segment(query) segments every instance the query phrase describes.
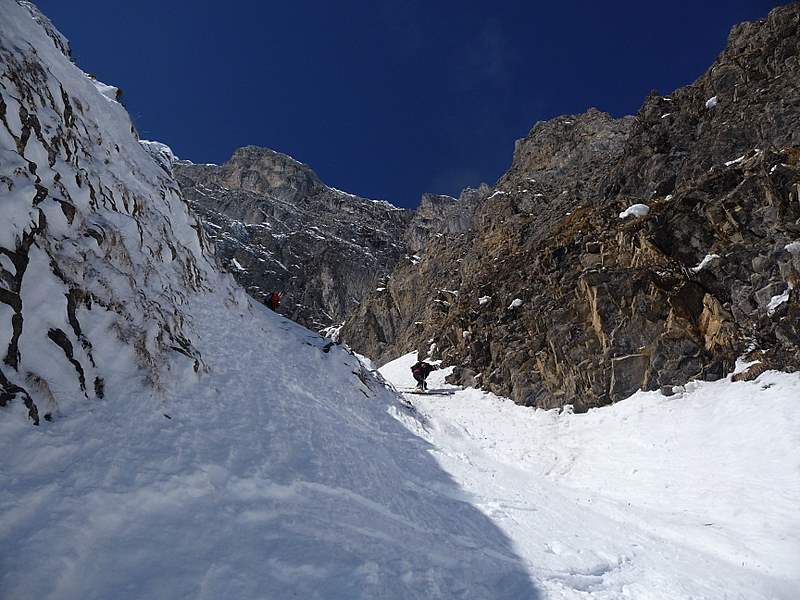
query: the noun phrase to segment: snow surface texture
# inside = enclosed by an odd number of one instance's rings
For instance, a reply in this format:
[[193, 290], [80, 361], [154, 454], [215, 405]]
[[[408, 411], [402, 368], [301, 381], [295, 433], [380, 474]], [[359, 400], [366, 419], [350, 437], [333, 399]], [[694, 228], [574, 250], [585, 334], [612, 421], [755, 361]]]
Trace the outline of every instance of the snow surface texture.
[[[792, 600], [800, 597], [800, 504], [799, 375], [768, 372], [751, 382], [692, 382], [672, 398], [656, 392], [640, 392], [625, 401], [584, 414], [529, 409], [476, 389], [458, 390], [444, 383], [449, 369], [434, 372], [428, 379], [431, 395], [407, 395], [423, 419], [402, 418], [409, 428], [430, 442], [438, 462], [464, 490], [464, 494], [511, 538], [545, 599], [619, 599]], [[417, 355], [409, 354], [380, 368], [381, 374], [401, 389], [415, 385], [409, 370]]]
[[181, 198], [165, 157], [172, 153], [160, 143], [139, 144], [127, 113], [105, 86], [83, 73], [65, 54], [69, 45], [44, 16], [28, 3], [0, 0], [0, 157], [1, 210], [0, 235], [0, 404], [24, 400], [35, 423], [42, 416], [54, 416], [68, 402], [100, 399], [108, 392], [107, 373], [128, 367], [132, 378], [145, 375], [153, 385], [184, 376], [186, 371], [202, 370], [202, 361], [192, 344], [193, 333], [181, 304], [202, 287], [213, 268], [206, 257], [201, 228]]
[[470, 504], [463, 491], [437, 463], [431, 444], [406, 429], [393, 415], [413, 418], [397, 397], [364, 369], [356, 356], [259, 305], [243, 300], [237, 309], [216, 293], [190, 301], [187, 310], [206, 325], [197, 343], [212, 372], [193, 385], [156, 395], [146, 388], [131, 386], [103, 402], [77, 404], [57, 422], [35, 429], [25, 422], [23, 405], [13, 402], [0, 420], [0, 548], [0, 589], [2, 598], [73, 599], [105, 598], [282, 599], [537, 598], [533, 585], [506, 535], [482, 512]]

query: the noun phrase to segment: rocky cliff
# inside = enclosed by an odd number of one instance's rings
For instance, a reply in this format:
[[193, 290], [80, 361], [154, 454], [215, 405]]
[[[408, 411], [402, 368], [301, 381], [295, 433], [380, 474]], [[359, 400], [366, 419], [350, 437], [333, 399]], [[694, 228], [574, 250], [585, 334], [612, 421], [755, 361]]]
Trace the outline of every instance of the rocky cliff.
[[282, 312], [301, 324], [318, 329], [340, 323], [373, 285], [375, 278], [386, 274], [406, 252], [402, 237], [412, 214], [383, 201], [369, 200], [326, 186], [311, 168], [283, 154], [264, 148], [250, 146], [238, 149], [224, 165], [204, 165], [181, 161], [175, 163], [174, 168], [183, 193], [203, 220], [208, 235], [215, 243], [219, 257], [250, 294], [263, 301], [273, 291], [283, 291]]
[[435, 237], [452, 236], [464, 233], [471, 229], [473, 222], [475, 211], [480, 202], [490, 191], [489, 186], [483, 184], [475, 189], [467, 188], [456, 198], [444, 195], [430, 194], [423, 194], [419, 205], [415, 211], [413, 217], [406, 230], [404, 238], [406, 246], [411, 254], [423, 251], [430, 240]]
[[800, 4], [774, 9], [766, 19], [733, 28], [726, 48], [708, 71], [695, 82], [666, 96], [651, 93], [636, 116], [616, 119], [595, 110], [538, 124], [516, 146], [512, 166], [491, 191], [480, 195], [463, 231], [427, 233], [414, 261], [402, 261], [376, 291], [371, 292], [346, 322], [341, 334], [358, 351], [383, 361], [415, 348], [455, 366], [454, 380], [512, 397], [517, 403], [545, 407], [573, 404], [579, 410], [620, 400], [639, 388], [670, 390], [692, 379], [717, 379], [733, 370], [735, 359], [748, 351], [754, 363], [742, 378], [767, 368], [800, 369], [800, 89]]
[[68, 43], [31, 3], [0, 0], [0, 154], [0, 200], [2, 215], [0, 233], [0, 407], [15, 401], [24, 402], [35, 425], [77, 400], [98, 401], [110, 391], [109, 374], [116, 374], [116, 381], [144, 377], [157, 388], [167, 384], [176, 374], [203, 370], [203, 361], [193, 342], [193, 328], [182, 306], [192, 294], [207, 287], [214, 270], [199, 221], [190, 213], [163, 157], [170, 152], [161, 144], [139, 142], [125, 108], [118, 102], [118, 89], [91, 78], [70, 61]]

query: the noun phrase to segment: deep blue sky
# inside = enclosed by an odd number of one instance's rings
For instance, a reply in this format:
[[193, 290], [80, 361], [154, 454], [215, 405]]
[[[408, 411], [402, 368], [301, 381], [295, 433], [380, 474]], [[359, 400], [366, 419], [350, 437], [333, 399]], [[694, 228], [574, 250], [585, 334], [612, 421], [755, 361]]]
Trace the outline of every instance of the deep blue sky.
[[76, 61], [86, 70], [124, 90], [124, 100], [142, 137], [167, 142], [180, 157], [199, 162], [224, 162], [236, 147], [250, 144], [263, 145], [291, 155], [308, 164], [330, 185], [364, 196], [387, 199], [401, 206], [415, 206], [422, 191], [456, 194], [463, 186], [495, 181], [509, 165], [515, 139], [524, 136], [536, 121], [594, 106], [618, 116], [635, 112], [651, 89], [666, 93], [699, 77], [723, 48], [731, 25], [764, 16], [778, 1], [759, 0], [630, 2], [504, 0], [484, 1], [411, 1], [199, 0], [40, 0], [36, 3], [71, 41]]

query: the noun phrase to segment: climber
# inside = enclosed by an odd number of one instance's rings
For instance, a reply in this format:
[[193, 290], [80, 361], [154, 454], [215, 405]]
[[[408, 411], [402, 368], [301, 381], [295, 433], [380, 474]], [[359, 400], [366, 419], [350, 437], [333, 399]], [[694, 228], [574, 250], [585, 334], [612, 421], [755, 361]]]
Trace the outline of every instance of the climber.
[[273, 291], [270, 295], [267, 301], [267, 305], [271, 310], [276, 311], [280, 305], [281, 296], [280, 292]]
[[432, 370], [437, 370], [439, 367], [423, 361], [417, 361], [411, 368], [412, 374], [417, 383], [416, 389], [420, 391], [426, 390], [427, 386], [425, 380]]

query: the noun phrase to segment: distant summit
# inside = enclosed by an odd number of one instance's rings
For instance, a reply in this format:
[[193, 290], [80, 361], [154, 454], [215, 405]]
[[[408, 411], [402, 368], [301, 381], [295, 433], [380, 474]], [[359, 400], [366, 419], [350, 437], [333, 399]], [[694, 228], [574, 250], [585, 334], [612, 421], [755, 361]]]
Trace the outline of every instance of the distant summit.
[[175, 162], [174, 169], [183, 194], [203, 220], [207, 234], [216, 244], [218, 256], [251, 295], [263, 302], [275, 290], [283, 293], [282, 312], [294, 320], [313, 329], [320, 329], [343, 322], [347, 312], [356, 306], [376, 278], [388, 273], [405, 252], [403, 234], [412, 214], [383, 200], [369, 200], [325, 185], [310, 167], [286, 155], [266, 148], [248, 146], [239, 149], [222, 165], [201, 165], [183, 161]]

